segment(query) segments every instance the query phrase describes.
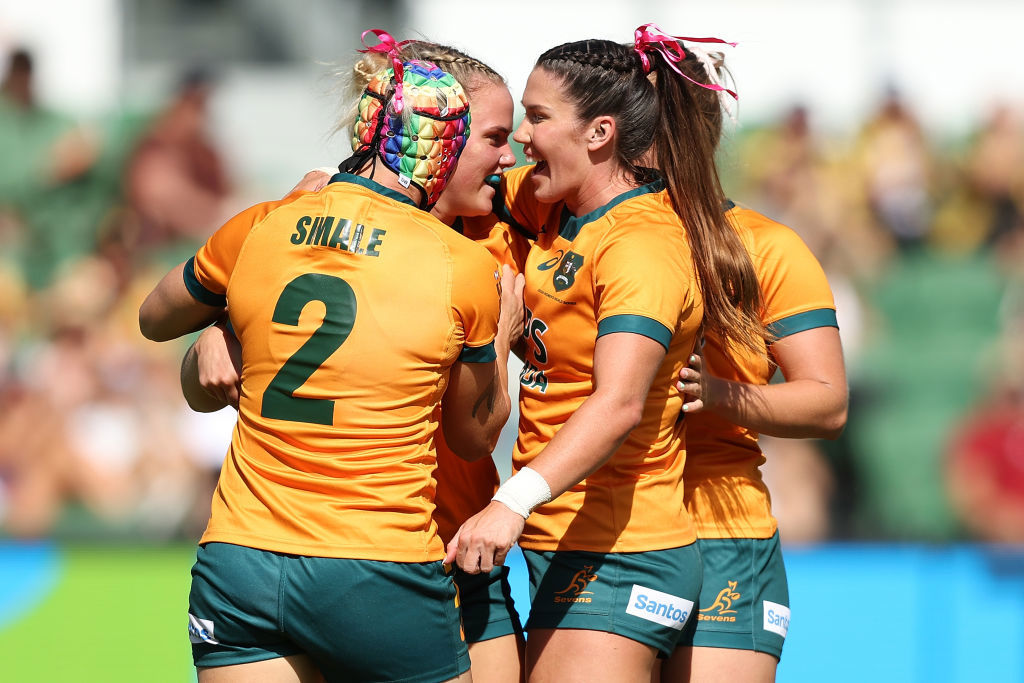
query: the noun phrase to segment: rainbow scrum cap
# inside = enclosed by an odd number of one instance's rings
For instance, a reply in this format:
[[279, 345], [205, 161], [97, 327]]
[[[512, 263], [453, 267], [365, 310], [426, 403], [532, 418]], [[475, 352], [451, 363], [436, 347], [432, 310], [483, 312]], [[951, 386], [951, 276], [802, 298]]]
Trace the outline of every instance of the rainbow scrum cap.
[[470, 132], [470, 118], [468, 98], [456, 79], [432, 63], [418, 60], [403, 62], [398, 58], [398, 47], [388, 35], [381, 32], [382, 46], [386, 46], [393, 66], [376, 74], [367, 86], [358, 104], [358, 116], [353, 127], [352, 145], [356, 158], [374, 155], [399, 176], [399, 183], [406, 187], [411, 184], [421, 189], [426, 197], [421, 207], [428, 210], [438, 200], [452, 173]]

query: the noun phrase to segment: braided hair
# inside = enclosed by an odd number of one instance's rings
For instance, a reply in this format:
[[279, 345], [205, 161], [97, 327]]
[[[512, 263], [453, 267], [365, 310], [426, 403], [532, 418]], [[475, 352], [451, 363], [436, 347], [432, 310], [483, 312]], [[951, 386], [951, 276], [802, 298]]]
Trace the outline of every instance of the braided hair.
[[[586, 40], [560, 45], [543, 53], [535, 65], [561, 80], [565, 97], [575, 105], [578, 121], [588, 121], [599, 116], [612, 116], [616, 122], [615, 154], [619, 164], [639, 181], [646, 177], [644, 166], [653, 158], [665, 181], [668, 196], [685, 229], [705, 306], [704, 328], [716, 333], [729, 346], [740, 345], [764, 357], [767, 333], [761, 321], [762, 304], [760, 288], [751, 260], [736, 231], [729, 225], [721, 209], [724, 198], [714, 158], [717, 137], [712, 138], [708, 126], [722, 127], [720, 110], [716, 124], [705, 114], [705, 89], [692, 85], [665, 65], [660, 56], [650, 59], [654, 69], [648, 74], [634, 48], [605, 40]], [[708, 80], [695, 56], [687, 50], [684, 62], [694, 62], [703, 83]]]
[[[451, 46], [425, 41], [410, 41], [400, 47], [400, 55], [403, 60], [418, 60], [431, 62], [456, 78], [470, 98], [483, 86], [488, 84], [507, 85], [505, 79], [487, 64], [470, 56]], [[348, 91], [346, 99], [358, 98], [375, 75], [387, 66], [387, 56], [381, 53], [371, 52], [365, 54], [353, 64], [348, 74]], [[358, 114], [354, 105], [335, 127], [335, 132], [349, 129], [353, 118]]]

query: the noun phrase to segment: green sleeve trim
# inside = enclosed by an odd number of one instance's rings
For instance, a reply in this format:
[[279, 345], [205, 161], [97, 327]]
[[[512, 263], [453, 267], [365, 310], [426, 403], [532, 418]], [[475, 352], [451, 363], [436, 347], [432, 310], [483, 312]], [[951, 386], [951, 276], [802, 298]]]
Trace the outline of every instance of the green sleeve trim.
[[194, 263], [195, 257], [191, 257], [186, 263], [184, 269], [184, 283], [188, 291], [194, 299], [206, 305], [214, 307], [222, 307], [226, 306], [226, 296], [211, 291], [201, 284], [196, 277]]
[[767, 327], [777, 340], [807, 330], [823, 327], [834, 327], [838, 329], [838, 325], [835, 311], [831, 309], [818, 309], [786, 317], [774, 322]]
[[671, 330], [659, 322], [650, 318], [638, 315], [624, 314], [609, 317], [599, 321], [597, 337], [612, 333], [625, 332], [637, 334], [650, 338], [662, 345], [667, 351], [673, 335]]
[[486, 363], [496, 361], [496, 354], [493, 341], [483, 346], [477, 347], [472, 347], [464, 346], [459, 356], [458, 361], [468, 363]]

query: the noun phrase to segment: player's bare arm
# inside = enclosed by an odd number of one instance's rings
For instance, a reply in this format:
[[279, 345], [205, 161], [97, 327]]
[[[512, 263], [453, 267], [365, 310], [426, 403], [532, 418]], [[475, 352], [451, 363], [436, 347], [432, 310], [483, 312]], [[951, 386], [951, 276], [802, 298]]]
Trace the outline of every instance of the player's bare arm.
[[[641, 419], [647, 394], [665, 354], [665, 348], [652, 339], [632, 333], [615, 333], [602, 336], [597, 340], [594, 359], [594, 391], [559, 431], [544, 450], [512, 479], [528, 476], [539, 485], [546, 482], [546, 499], [557, 497], [596, 470], [610, 458]], [[515, 511], [506, 502], [495, 500], [484, 510], [468, 520], [449, 544], [446, 562], [456, 561], [463, 570], [469, 573], [489, 572], [495, 566], [502, 564], [511, 546], [518, 538], [532, 507], [516, 505]], [[528, 480], [521, 489], [529, 497], [534, 486]], [[533, 504], [544, 502], [535, 498]]]
[[712, 376], [707, 376], [707, 393], [704, 397], [705, 408], [737, 424], [767, 435], [783, 438], [837, 438], [845, 427], [848, 403], [848, 392], [839, 331], [832, 326], [803, 331], [780, 339], [772, 344], [771, 353], [787, 381], [778, 384], [756, 385], [730, 381]]
[[153, 341], [168, 341], [201, 329], [212, 323], [224, 314], [224, 307], [206, 305], [192, 297], [185, 285], [183, 277], [184, 268], [186, 264], [182, 263], [170, 270], [150, 293], [140, 307], [139, 316], [140, 330], [145, 337]]

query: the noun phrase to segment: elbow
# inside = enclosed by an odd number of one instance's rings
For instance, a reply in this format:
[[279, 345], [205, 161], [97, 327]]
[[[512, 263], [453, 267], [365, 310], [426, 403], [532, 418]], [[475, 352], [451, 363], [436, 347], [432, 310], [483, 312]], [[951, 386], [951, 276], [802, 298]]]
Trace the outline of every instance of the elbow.
[[449, 439], [446, 435], [446, 442], [450, 450], [461, 459], [470, 462], [475, 462], [490, 456], [493, 451], [493, 444], [488, 440], [481, 440], [471, 441], [467, 440]]
[[626, 436], [634, 429], [640, 425], [643, 419], [643, 414], [645, 405], [644, 401], [636, 400], [631, 400], [619, 404], [615, 411], [617, 419], [616, 424], [621, 432], [621, 436]]
[[502, 423], [491, 429], [468, 425], [453, 425], [443, 422], [442, 429], [445, 443], [450, 451], [463, 460], [470, 462], [474, 462], [491, 456], [499, 438]]
[[160, 333], [158, 326], [151, 316], [147, 315], [145, 308], [141, 308], [139, 312], [139, 328], [142, 335], [147, 339], [158, 342], [166, 341]]
[[839, 438], [843, 432], [847, 423], [848, 413], [848, 407], [846, 401], [828, 414], [822, 421], [820, 425], [821, 433], [817, 435], [817, 438], [829, 440], [835, 440]]
[[837, 439], [843, 432], [847, 423], [848, 411], [845, 405], [842, 410], [834, 416], [830, 425], [830, 434], [826, 438], [833, 440]]
[[164, 319], [158, 313], [155, 306], [151, 305], [151, 297], [147, 297], [146, 301], [140, 306], [138, 318], [140, 331], [144, 337], [152, 341], [159, 342], [169, 341], [174, 338], [174, 335], [169, 334]]

